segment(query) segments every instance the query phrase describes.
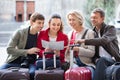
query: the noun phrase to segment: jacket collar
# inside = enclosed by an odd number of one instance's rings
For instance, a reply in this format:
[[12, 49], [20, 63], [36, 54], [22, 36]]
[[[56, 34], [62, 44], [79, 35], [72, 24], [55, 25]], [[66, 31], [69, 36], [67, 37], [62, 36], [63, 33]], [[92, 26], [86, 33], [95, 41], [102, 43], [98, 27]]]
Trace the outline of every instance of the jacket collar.
[[[101, 24], [100, 35], [102, 36], [105, 30], [106, 26], [106, 24], [104, 23]], [[93, 29], [93, 32], [94, 30], [97, 34], [96, 27], [93, 28]]]
[[[60, 31], [58, 31], [57, 36], [57, 41], [61, 39], [62, 35], [62, 32]], [[49, 35], [48, 34], [50, 29], [51, 28], [46, 29], [45, 34]], [[48, 39], [46, 40], [49, 40], [49, 36], [47, 36]], [[58, 38], [58, 36], [59, 36], [59, 37]]]

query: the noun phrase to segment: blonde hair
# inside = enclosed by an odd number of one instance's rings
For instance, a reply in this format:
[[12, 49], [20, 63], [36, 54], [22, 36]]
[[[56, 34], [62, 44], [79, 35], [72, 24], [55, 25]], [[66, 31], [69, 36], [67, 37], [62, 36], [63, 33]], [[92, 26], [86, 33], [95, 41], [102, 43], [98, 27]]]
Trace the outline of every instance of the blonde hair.
[[68, 20], [69, 19], [69, 15], [75, 16], [79, 21], [80, 23], [80, 25], [82, 25], [84, 21], [84, 19], [82, 15], [83, 14], [79, 14], [81, 13], [77, 11], [70, 11], [67, 16]]

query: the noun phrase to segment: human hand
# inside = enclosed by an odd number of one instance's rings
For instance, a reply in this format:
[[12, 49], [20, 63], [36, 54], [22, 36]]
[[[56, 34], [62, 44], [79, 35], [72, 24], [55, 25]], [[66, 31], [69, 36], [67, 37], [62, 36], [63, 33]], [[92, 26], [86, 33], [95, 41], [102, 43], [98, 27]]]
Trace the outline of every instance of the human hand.
[[41, 51], [39, 50], [41, 49], [34, 47], [27, 50], [28, 55], [29, 54], [37, 54], [37, 53]]
[[79, 52], [79, 47], [73, 47], [73, 51], [75, 51]]
[[57, 55], [55, 56], [60, 56], [60, 50], [54, 50], [54, 53]]
[[45, 52], [52, 52], [54, 51], [49, 48], [45, 48]]
[[85, 42], [85, 39], [79, 39], [81, 40], [76, 40], [75, 43], [80, 44]]

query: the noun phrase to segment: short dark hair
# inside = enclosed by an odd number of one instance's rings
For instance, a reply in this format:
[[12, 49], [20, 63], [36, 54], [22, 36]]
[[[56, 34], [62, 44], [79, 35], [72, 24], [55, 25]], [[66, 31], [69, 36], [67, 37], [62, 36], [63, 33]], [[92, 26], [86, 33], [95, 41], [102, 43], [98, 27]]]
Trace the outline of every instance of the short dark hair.
[[105, 17], [105, 11], [104, 13], [103, 9], [99, 8], [95, 8], [92, 12], [93, 13], [100, 13], [101, 17]]
[[35, 12], [30, 16], [30, 21], [31, 19], [34, 23], [36, 20], [45, 20], [44, 16], [41, 14], [37, 12]]

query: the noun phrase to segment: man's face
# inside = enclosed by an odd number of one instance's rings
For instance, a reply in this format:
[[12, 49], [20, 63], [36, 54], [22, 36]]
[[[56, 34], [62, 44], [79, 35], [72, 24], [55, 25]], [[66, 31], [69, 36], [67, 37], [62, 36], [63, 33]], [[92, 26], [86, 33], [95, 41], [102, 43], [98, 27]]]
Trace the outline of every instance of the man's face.
[[98, 27], [104, 22], [104, 17], [101, 17], [100, 13], [96, 12], [97, 13], [91, 13], [91, 22], [93, 26]]
[[44, 25], [44, 20], [37, 20], [34, 22], [32, 22], [32, 26], [36, 32], [37, 32], [41, 31]]

